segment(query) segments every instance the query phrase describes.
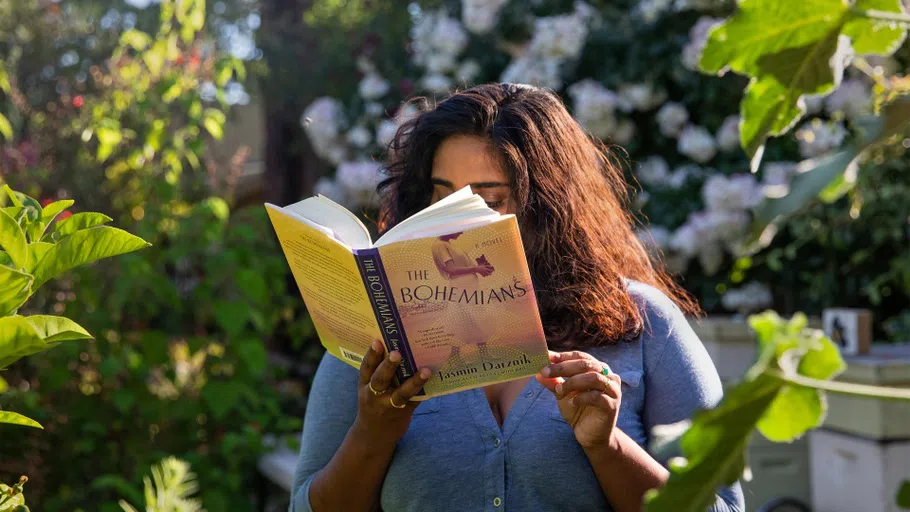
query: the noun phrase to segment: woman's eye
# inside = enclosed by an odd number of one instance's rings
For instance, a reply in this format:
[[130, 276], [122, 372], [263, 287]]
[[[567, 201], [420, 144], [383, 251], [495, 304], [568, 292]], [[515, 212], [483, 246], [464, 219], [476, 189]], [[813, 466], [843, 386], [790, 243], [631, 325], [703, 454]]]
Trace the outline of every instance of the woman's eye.
[[505, 201], [499, 200], [501, 201], [487, 201], [486, 203], [488, 207], [493, 209], [498, 208], [504, 205]]

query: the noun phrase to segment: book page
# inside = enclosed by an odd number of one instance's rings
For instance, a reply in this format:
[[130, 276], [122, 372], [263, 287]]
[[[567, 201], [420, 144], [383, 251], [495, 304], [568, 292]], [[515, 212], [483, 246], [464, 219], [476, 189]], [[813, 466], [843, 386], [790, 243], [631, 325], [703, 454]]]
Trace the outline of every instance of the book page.
[[358, 368], [372, 340], [381, 338], [381, 334], [354, 257], [350, 249], [339, 243], [323, 232], [302, 222], [272, 205], [267, 205], [267, 211], [306, 306], [315, 326], [321, 341], [328, 351], [340, 359]]
[[371, 240], [369, 232], [359, 219], [344, 207], [323, 196], [314, 196], [283, 208], [283, 210], [291, 212], [333, 231], [334, 235], [351, 248], [366, 248], [371, 246]]
[[411, 352], [417, 368], [429, 367], [434, 373], [424, 388], [428, 395], [433, 396], [533, 375], [549, 362], [546, 344], [516, 219], [510, 215], [490, 224], [450, 234], [396, 242], [378, 248]]

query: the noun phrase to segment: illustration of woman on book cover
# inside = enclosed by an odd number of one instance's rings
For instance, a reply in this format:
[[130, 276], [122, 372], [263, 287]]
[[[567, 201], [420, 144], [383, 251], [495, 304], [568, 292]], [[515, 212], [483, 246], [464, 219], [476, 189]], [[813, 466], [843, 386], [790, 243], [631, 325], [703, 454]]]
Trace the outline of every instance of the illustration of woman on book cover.
[[463, 233], [457, 232], [440, 236], [437, 242], [433, 244], [432, 249], [434, 262], [442, 277], [462, 287], [469, 287], [478, 283], [478, 276], [487, 277], [494, 272], [493, 266], [489, 264], [483, 256], [475, 260], [455, 241]]

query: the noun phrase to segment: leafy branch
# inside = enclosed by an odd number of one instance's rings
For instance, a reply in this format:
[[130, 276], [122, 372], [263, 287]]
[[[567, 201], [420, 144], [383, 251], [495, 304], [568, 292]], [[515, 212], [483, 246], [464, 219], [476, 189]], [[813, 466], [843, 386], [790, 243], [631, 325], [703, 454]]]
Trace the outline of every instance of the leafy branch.
[[747, 465], [748, 445], [756, 428], [765, 438], [775, 442], [790, 442], [822, 424], [827, 410], [826, 391], [872, 397], [910, 400], [910, 390], [857, 385], [830, 381], [847, 367], [836, 345], [819, 330], [808, 328], [806, 316], [799, 313], [786, 321], [772, 311], [750, 317], [749, 324], [757, 334], [760, 356], [742, 382], [727, 392], [723, 400], [714, 409], [699, 411], [688, 421], [655, 429], [652, 448], [658, 455], [681, 454], [670, 460], [671, 477], [664, 488], [650, 492], [646, 499], [645, 508], [650, 512], [706, 510], [714, 501], [717, 488], [732, 484], [741, 478]]
[[[112, 219], [104, 215], [95, 213], [81, 213], [64, 218], [66, 211], [74, 204], [73, 200], [61, 200], [42, 206], [37, 200], [3, 185], [11, 205], [0, 208], [0, 316], [0, 369], [4, 369], [21, 358], [41, 352], [67, 341], [91, 339], [92, 335], [75, 322], [65, 317], [48, 315], [21, 316], [17, 312], [39, 288], [49, 280], [76, 267], [99, 260], [139, 250], [150, 245], [142, 239], [122, 230], [104, 225]], [[0, 422], [42, 428], [39, 423], [18, 413], [0, 410]]]

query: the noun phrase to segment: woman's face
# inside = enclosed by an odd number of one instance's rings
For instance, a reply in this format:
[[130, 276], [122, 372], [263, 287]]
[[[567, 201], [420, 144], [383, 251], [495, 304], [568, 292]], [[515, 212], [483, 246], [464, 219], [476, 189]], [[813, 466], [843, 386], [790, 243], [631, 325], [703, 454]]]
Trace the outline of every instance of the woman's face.
[[488, 141], [480, 137], [459, 135], [447, 138], [441, 143], [434, 156], [432, 171], [433, 194], [431, 202], [435, 202], [464, 187], [470, 185], [473, 192], [481, 196], [487, 203], [489, 207], [503, 214], [515, 213], [514, 202], [511, 196], [511, 182], [492, 152]]

